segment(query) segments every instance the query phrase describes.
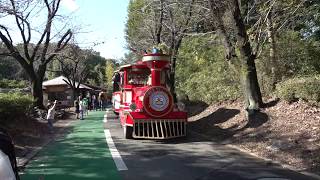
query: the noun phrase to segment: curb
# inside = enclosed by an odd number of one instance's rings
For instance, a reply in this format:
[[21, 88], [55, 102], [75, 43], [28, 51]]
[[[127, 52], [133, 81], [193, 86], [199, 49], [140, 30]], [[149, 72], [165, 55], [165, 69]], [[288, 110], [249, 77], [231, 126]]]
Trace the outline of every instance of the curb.
[[[280, 166], [280, 167], [285, 168], [290, 170], [304, 175], [309, 176], [318, 180], [320, 180], [320, 175], [318, 175], [314, 173], [302, 170], [300, 170], [292, 166], [285, 164], [281, 163], [278, 161], [263, 157], [259, 156], [258, 155], [248, 151], [248, 150], [243, 149], [238, 146], [235, 145], [225, 144], [216, 143], [227, 147], [235, 149], [252, 156], [265, 161], [273, 163]], [[206, 139], [211, 140], [212, 140], [210, 137], [203, 134], [199, 133], [195, 131], [190, 130], [190, 132], [198, 135]]]
[[34, 149], [25, 156], [20, 158], [17, 158], [17, 165], [19, 169], [21, 169], [25, 167], [31, 159], [37, 155], [40, 151], [50, 143], [56, 139], [56, 138], [60, 137], [61, 133], [65, 131], [65, 129], [71, 125], [73, 123], [78, 121], [72, 120], [64, 125], [66, 125], [66, 126], [58, 131], [57, 131], [55, 135], [47, 139], [48, 140], [43, 143], [39, 145], [41, 146]]
[[40, 145], [40, 147], [34, 149], [29, 153], [25, 156], [20, 158], [17, 158], [17, 165], [19, 169], [25, 167], [29, 161], [39, 153], [43, 148], [43, 147], [47, 146], [50, 142], [52, 142], [54, 138], [49, 138], [47, 141]]

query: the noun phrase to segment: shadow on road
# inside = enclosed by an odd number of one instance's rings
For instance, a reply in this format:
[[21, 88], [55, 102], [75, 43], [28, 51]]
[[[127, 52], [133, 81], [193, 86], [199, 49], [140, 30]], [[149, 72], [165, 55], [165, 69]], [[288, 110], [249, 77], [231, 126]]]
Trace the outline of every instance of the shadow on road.
[[[276, 159], [283, 159], [284, 163], [288, 161], [288, 156], [299, 157], [301, 160], [307, 171], [315, 172], [319, 172], [320, 166], [320, 150], [319, 146], [315, 147], [310, 145], [312, 141], [317, 140], [311, 134], [288, 135], [280, 135], [277, 133], [270, 130], [268, 122], [270, 119], [266, 113], [262, 111], [258, 111], [246, 118], [244, 114], [240, 115], [240, 110], [236, 109], [230, 109], [222, 107], [208, 115], [197, 120], [198, 121], [189, 122], [188, 126], [189, 136], [183, 140], [169, 141], [166, 143], [171, 143], [200, 142], [212, 142], [220, 144], [232, 144], [236, 145], [249, 143], [258, 145], [262, 142], [268, 142], [267, 147], [271, 150], [279, 153], [270, 154], [270, 158], [276, 157]], [[265, 108], [274, 106], [278, 103], [277, 99], [266, 104]], [[229, 125], [224, 127], [220, 123], [229, 123]], [[239, 118], [242, 118], [242, 122], [239, 121]]]
[[208, 106], [208, 104], [204, 102], [200, 101], [187, 101], [189, 102], [185, 102], [186, 106], [186, 107], [188, 114], [189, 117], [197, 115], [207, 108]]
[[241, 132], [248, 128], [258, 128], [268, 121], [269, 119], [268, 115], [266, 113], [262, 112], [257, 112], [253, 115], [250, 115], [248, 119], [246, 121], [248, 122], [242, 127], [240, 127], [240, 124], [235, 124], [232, 126], [228, 128], [222, 128], [218, 125], [222, 123], [224, 123], [230, 120], [240, 113], [240, 110], [236, 109], [219, 108], [215, 111], [209, 115], [198, 120], [197, 121], [189, 122], [188, 126], [188, 130], [202, 134], [211, 138], [218, 142], [226, 140], [232, 137], [236, 134]]
[[263, 108], [269, 108], [274, 106], [277, 105], [280, 100], [281, 99], [277, 98], [276, 99], [269, 101], [271, 102], [264, 103]]
[[216, 139], [221, 139], [221, 138], [225, 139], [231, 137], [234, 133], [235, 132], [229, 129], [224, 129], [220, 128], [217, 124], [226, 122], [240, 113], [240, 110], [236, 109], [232, 109], [220, 108], [214, 112], [205, 117], [202, 118], [196, 121], [190, 122], [189, 121], [188, 127], [188, 131], [200, 133], [213, 138]]
[[247, 124], [240, 130], [242, 130], [248, 128], [257, 128], [261, 126], [269, 120], [269, 118], [267, 114], [263, 112], [257, 111], [258, 112], [254, 112], [256, 113], [252, 115], [249, 115]]

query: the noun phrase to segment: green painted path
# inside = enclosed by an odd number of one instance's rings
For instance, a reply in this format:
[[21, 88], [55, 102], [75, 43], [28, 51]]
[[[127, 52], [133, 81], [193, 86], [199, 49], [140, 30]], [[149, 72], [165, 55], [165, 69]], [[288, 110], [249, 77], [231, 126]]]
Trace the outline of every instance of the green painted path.
[[40, 179], [49, 180], [81, 180], [85, 179], [96, 180], [104, 179], [113, 180], [121, 179], [119, 175], [107, 145], [105, 138], [102, 119], [105, 112], [89, 112], [89, 115], [82, 121], [79, 120], [74, 126], [73, 131], [65, 137], [43, 148], [36, 158], [27, 165], [25, 172], [22, 176], [22, 180], [36, 180]]

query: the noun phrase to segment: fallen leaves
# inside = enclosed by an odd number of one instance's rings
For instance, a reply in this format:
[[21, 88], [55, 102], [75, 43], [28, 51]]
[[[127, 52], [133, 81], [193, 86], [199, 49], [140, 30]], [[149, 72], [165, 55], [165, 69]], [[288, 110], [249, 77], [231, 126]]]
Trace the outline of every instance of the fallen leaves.
[[[291, 165], [298, 169], [309, 170], [318, 173], [320, 172], [320, 108], [315, 106], [311, 106], [302, 101], [295, 102], [290, 104], [286, 102], [282, 101], [271, 107], [263, 109], [260, 114], [265, 116], [257, 116], [249, 121], [246, 117], [246, 113], [240, 100], [234, 102], [227, 102], [215, 105], [211, 105], [198, 114], [189, 118], [195, 126], [191, 126], [195, 130], [208, 135], [215, 135], [215, 141], [227, 141], [234, 145], [239, 146], [265, 158], [270, 158], [283, 163]], [[196, 125], [201, 123], [201, 127]], [[215, 128], [211, 128], [213, 123]], [[267, 120], [262, 119], [267, 117]], [[231, 112], [235, 114], [230, 115]]]

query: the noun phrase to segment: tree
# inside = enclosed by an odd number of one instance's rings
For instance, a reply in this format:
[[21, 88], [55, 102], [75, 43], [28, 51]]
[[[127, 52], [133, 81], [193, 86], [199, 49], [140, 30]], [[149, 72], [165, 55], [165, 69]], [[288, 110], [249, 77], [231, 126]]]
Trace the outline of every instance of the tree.
[[138, 60], [138, 59], [142, 59], [142, 57], [143, 55], [139, 53], [138, 53], [134, 50], [130, 51], [129, 52], [124, 54], [124, 57], [120, 59], [120, 63], [123, 64], [127, 64], [132, 63]]
[[[89, 84], [94, 86], [98, 86], [104, 89], [105, 85], [105, 69], [107, 60], [99, 55], [99, 53], [94, 51], [90, 49], [82, 49], [74, 42], [70, 44], [56, 56], [55, 60], [51, 62], [48, 66], [47, 76], [53, 78], [61, 75], [65, 76], [68, 80], [67, 79], [67, 84], [73, 89], [75, 96], [79, 93], [79, 89], [77, 81], [83, 84]], [[110, 61], [115, 62], [111, 59], [107, 61]]]
[[138, 50], [149, 49], [154, 46], [165, 47], [166, 52], [171, 55], [171, 64], [170, 83], [171, 91], [174, 95], [174, 98], [176, 102], [175, 89], [175, 72], [177, 56], [182, 40], [189, 32], [193, 32], [199, 19], [195, 17], [198, 13], [194, 11], [195, 4], [194, 0], [181, 1], [175, 0], [139, 0], [135, 1], [130, 1], [128, 12], [128, 17], [126, 33], [127, 42], [129, 47], [133, 47]]
[[149, 8], [145, 7], [150, 3], [150, 1], [144, 0], [130, 0], [128, 7], [128, 19], [126, 23], [126, 35], [125, 35], [129, 50], [131, 48], [139, 50], [149, 49], [152, 44], [153, 40], [152, 39], [152, 35], [150, 35], [149, 25], [148, 25], [146, 21], [150, 18], [149, 11], [150, 13]]
[[[256, 56], [253, 51], [251, 46], [245, 25], [242, 17], [238, 0], [232, 0], [225, 2], [220, 3], [214, 0], [209, 0], [209, 7], [212, 17], [221, 37], [226, 50], [226, 58], [236, 69], [240, 77], [240, 81], [243, 87], [243, 91], [246, 105], [246, 108], [250, 113], [257, 109], [263, 105], [262, 97], [258, 80], [255, 62]], [[224, 26], [223, 17], [224, 13], [218, 10], [222, 7], [229, 10], [228, 16], [231, 20], [230, 27], [233, 31], [232, 34], [229, 34], [225, 25]], [[238, 55], [235, 50], [235, 49], [239, 50]], [[216, 6], [220, 5], [221, 7]]]
[[[32, 87], [32, 93], [35, 100], [35, 105], [44, 108], [43, 103], [43, 98], [42, 83], [44, 78], [48, 63], [52, 61], [57, 54], [66, 46], [72, 36], [70, 28], [62, 33], [63, 29], [57, 32], [53, 32], [53, 23], [58, 17], [58, 12], [61, 0], [44, 0], [40, 2], [38, 0], [37, 2], [29, 0], [6, 0], [1, 3], [1, 8], [0, 12], [1, 14], [14, 19], [16, 27], [15, 29], [19, 31], [20, 36], [22, 40], [22, 49], [15, 47], [16, 42], [12, 38], [14, 31], [10, 31], [10, 24], [6, 24], [0, 23], [0, 38], [7, 49], [5, 55], [14, 57], [28, 74]], [[32, 27], [32, 23], [31, 18], [35, 13], [39, 13], [39, 10], [44, 3], [44, 10], [47, 15], [44, 25], [41, 30], [35, 27]], [[40, 33], [38, 40], [31, 38], [37, 37], [37, 32]], [[51, 43], [54, 39], [58, 41], [55, 43]]]
[[[234, 71], [227, 75], [237, 74], [232, 78], [212, 77], [211, 82], [222, 82], [223, 86], [213, 85], [209, 89], [234, 85], [233, 91], [237, 91], [238, 87], [234, 80], [239, 79], [249, 112], [253, 112], [263, 105], [259, 81], [268, 86], [267, 90], [273, 91], [277, 82], [298, 74], [302, 75], [318, 73], [319, 65], [316, 57], [319, 44], [319, 15], [320, 3], [316, 0], [270, 0], [266, 1], [260, 0], [231, 0], [221, 1], [215, 0], [197, 1], [187, 0], [182, 2], [173, 0], [136, 0], [130, 2], [127, 26], [127, 38], [128, 46], [137, 45], [136, 49], [154, 46], [154, 42], [160, 43], [159, 47], [166, 47], [165, 51], [174, 56], [174, 47], [178, 47], [177, 53], [179, 54], [179, 44], [201, 39], [208, 39], [208, 43], [202, 44], [199, 49], [194, 47], [197, 43], [183, 46], [184, 54], [186, 48], [192, 50], [189, 58], [182, 55], [178, 56], [178, 61], [190, 60], [194, 63], [176, 63], [184, 70], [179, 69], [179, 78], [172, 82], [178, 81], [180, 87], [189, 85], [188, 93], [192, 93], [200, 78], [205, 82], [210, 70], [219, 72], [221, 67], [225, 67], [225, 63], [219, 63], [208, 56], [196, 54], [203, 51], [201, 49], [219, 50], [220, 44], [224, 46], [226, 61], [229, 65], [227, 70]], [[192, 64], [201, 62], [204, 58], [212, 64], [217, 63], [215, 67], [205, 68], [196, 73], [199, 78], [188, 76], [195, 73], [184, 72], [197, 67]], [[238, 91], [222, 98], [197, 97], [208, 102], [215, 99], [223, 99], [227, 97], [237, 97]], [[128, 60], [134, 59], [131, 52]], [[181, 74], [187, 74], [188, 78], [183, 78]], [[158, 39], [155, 32], [161, 32]], [[162, 25], [161, 31], [155, 31]], [[203, 88], [201, 92], [206, 92], [207, 88]], [[200, 58], [199, 62], [194, 58]], [[213, 56], [218, 58], [222, 56]]]
[[[300, 22], [301, 24], [301, 19], [305, 19], [305, 13], [306, 1], [304, 0], [272, 0], [268, 1], [256, 0], [250, 0], [248, 1], [243, 1], [241, 5], [242, 5], [243, 12], [242, 13], [245, 18], [245, 22], [248, 29], [248, 34], [251, 38], [250, 40], [253, 45], [253, 50], [257, 58], [262, 54], [263, 48], [267, 48], [269, 52], [269, 61], [268, 66], [265, 67], [267, 72], [271, 77], [271, 85], [273, 90], [275, 89], [275, 85], [281, 78], [279, 72], [280, 71], [279, 64], [276, 38], [281, 31], [295, 29]], [[267, 46], [264, 45], [268, 42]]]
[[107, 60], [103, 57], [100, 56], [100, 54], [94, 51], [90, 50], [89, 56], [88, 57], [86, 63], [90, 72], [86, 83], [88, 83], [92, 85], [98, 86], [102, 88], [105, 87], [105, 70], [106, 62]]
[[105, 79], [107, 87], [108, 92], [112, 92], [112, 81], [113, 75], [115, 68], [114, 69], [114, 64], [113, 62], [109, 60], [109, 61], [106, 62], [105, 77]]
[[[27, 80], [27, 75], [23, 69], [19, 64], [18, 62], [13, 59], [13, 57], [8, 56], [0, 55], [0, 79], [8, 79], [23, 80]], [[3, 43], [0, 43], [0, 53], [2, 52], [6, 52], [6, 48], [5, 48]]]
[[57, 60], [60, 62], [61, 66], [61, 74], [67, 78], [65, 81], [71, 88], [73, 92], [73, 99], [74, 101], [79, 94], [79, 91], [80, 85], [86, 81], [90, 73], [89, 67], [88, 64], [88, 57], [90, 52], [83, 50], [78, 46], [74, 44], [70, 44], [65, 48], [61, 54], [57, 56]]
[[[208, 34], [206, 35], [186, 37], [183, 41], [180, 49], [177, 63], [176, 76], [176, 89], [179, 99], [183, 100], [200, 101], [207, 103], [207, 104], [216, 103], [226, 100], [234, 100], [240, 97], [241, 93], [239, 81], [234, 71], [230, 71], [229, 65], [224, 56], [224, 48], [219, 41], [220, 38], [214, 34]], [[216, 41], [212, 41], [212, 39], [216, 39]]]
[[183, 2], [175, 0], [171, 2], [169, 1], [167, 6], [166, 6], [168, 14], [167, 20], [164, 25], [168, 31], [168, 38], [164, 42], [169, 48], [168, 52], [171, 56], [171, 61], [170, 84], [171, 92], [174, 96], [174, 100], [177, 101], [176, 97], [175, 86], [175, 77], [176, 63], [179, 50], [182, 41], [184, 37], [186, 37], [187, 33], [192, 32], [195, 25], [196, 20], [198, 20], [194, 14], [198, 14], [194, 12], [194, 5], [195, 1], [191, 0]]

